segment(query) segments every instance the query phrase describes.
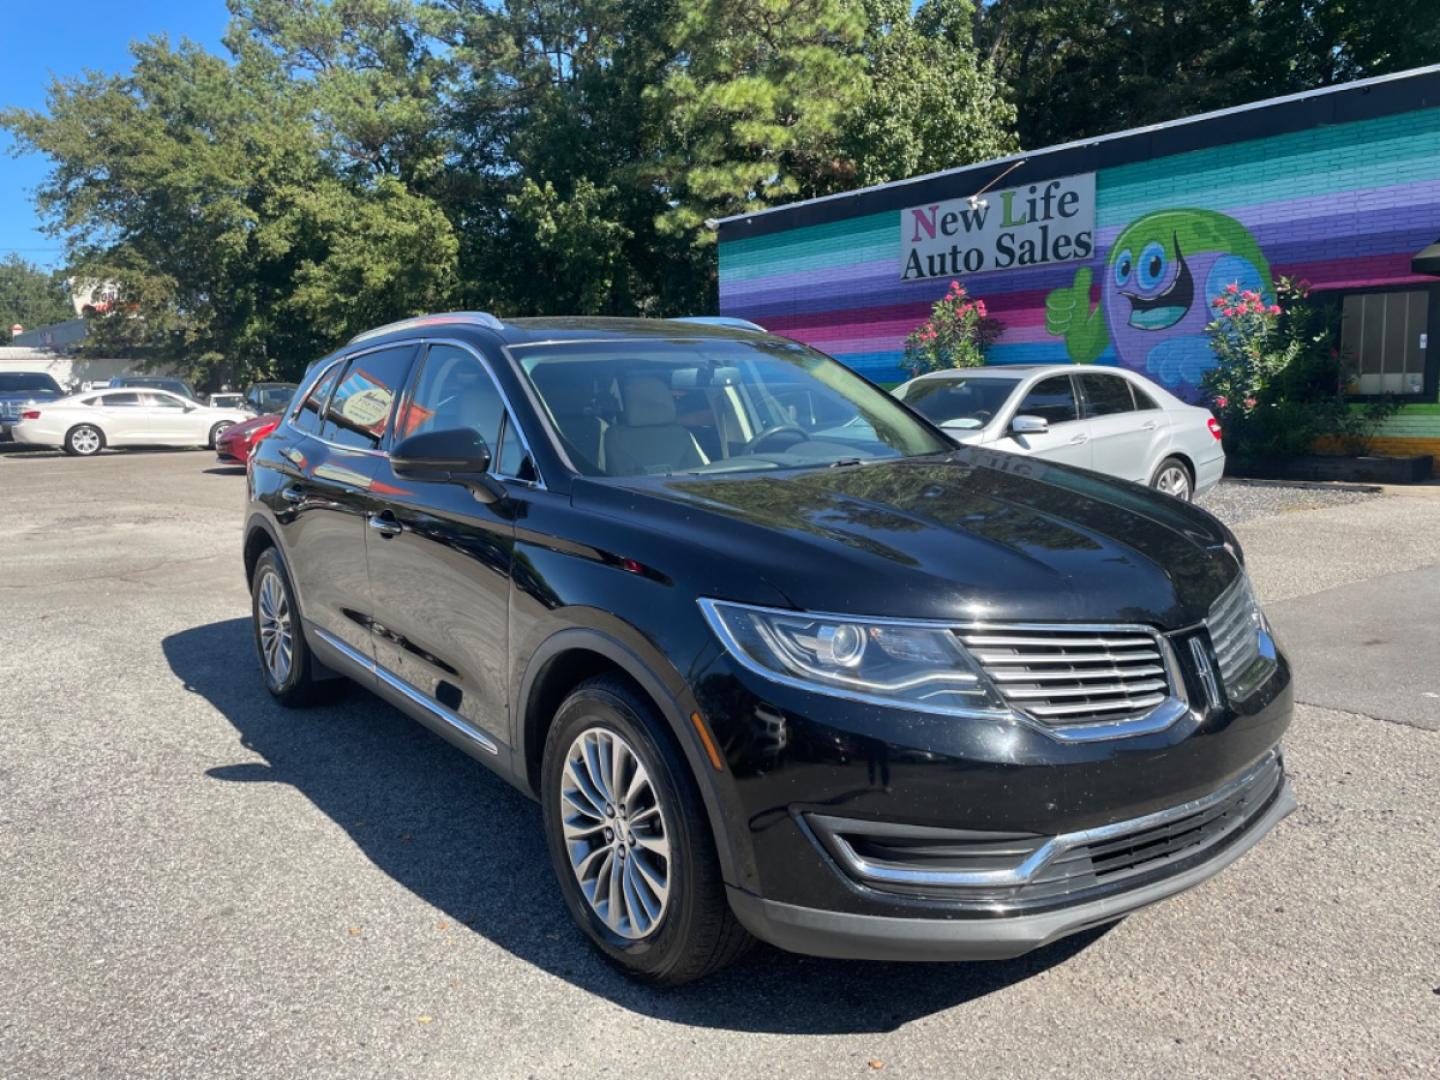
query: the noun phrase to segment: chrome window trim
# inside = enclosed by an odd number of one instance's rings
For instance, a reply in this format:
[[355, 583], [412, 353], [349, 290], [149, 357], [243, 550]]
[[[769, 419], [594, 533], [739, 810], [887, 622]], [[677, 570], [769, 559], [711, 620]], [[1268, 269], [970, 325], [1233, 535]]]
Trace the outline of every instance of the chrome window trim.
[[356, 666], [375, 676], [460, 734], [469, 739], [491, 754], [499, 755], [499, 745], [451, 710], [442, 705], [330, 633], [311, 624], [310, 629], [322, 640]]
[[[998, 870], [970, 871], [924, 871], [877, 865], [859, 855], [837, 830], [826, 824], [834, 844], [825, 847], [838, 855], [848, 871], [860, 881], [896, 885], [965, 888], [1019, 887], [1028, 884], [1054, 859], [1072, 849], [1134, 832], [1141, 832], [1202, 811], [1237, 794], [1256, 780], [1259, 775], [1279, 759], [1279, 748], [1275, 746], [1238, 778], [1202, 797], [1139, 817], [1052, 837], [1014, 867]], [[1254, 819], [1248, 818], [1232, 825], [1226, 836]]]
[[[897, 710], [969, 719], [1013, 721], [1063, 743], [1087, 743], [1152, 734], [1167, 730], [1190, 713], [1190, 705], [1175, 663], [1174, 649], [1169, 635], [1144, 624], [1106, 623], [1049, 623], [908, 619], [786, 609], [701, 597], [696, 599], [705, 621], [730, 656], [751, 674], [790, 688]], [[1048, 725], [1009, 705], [1004, 709], [986, 709], [911, 705], [838, 687], [827, 687], [773, 671], [754, 661], [738, 643], [714, 609], [716, 603], [736, 605], [766, 614], [787, 617], [801, 616], [871, 625], [919, 626], [953, 633], [964, 630], [1138, 633], [1154, 638], [1165, 665], [1170, 686], [1166, 699], [1142, 716], [1061, 726]]]

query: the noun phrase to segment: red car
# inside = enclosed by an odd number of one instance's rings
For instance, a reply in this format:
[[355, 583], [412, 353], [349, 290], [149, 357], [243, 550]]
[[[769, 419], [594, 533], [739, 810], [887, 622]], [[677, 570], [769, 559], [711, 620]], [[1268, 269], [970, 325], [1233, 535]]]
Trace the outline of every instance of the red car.
[[216, 440], [217, 457], [220, 462], [228, 464], [245, 464], [257, 444], [277, 427], [281, 419], [281, 414], [270, 413], [258, 416], [225, 429]]

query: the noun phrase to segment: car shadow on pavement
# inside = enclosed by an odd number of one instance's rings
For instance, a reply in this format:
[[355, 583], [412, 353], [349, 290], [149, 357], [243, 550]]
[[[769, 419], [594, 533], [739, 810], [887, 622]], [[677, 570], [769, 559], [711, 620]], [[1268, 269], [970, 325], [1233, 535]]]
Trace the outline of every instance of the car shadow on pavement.
[[635, 983], [600, 959], [571, 921], [552, 876], [537, 804], [364, 689], [348, 685], [335, 702], [300, 711], [282, 709], [265, 692], [254, 662], [249, 620], [234, 619], [182, 631], [163, 640], [164, 656], [187, 690], [205, 697], [235, 728], [246, 751], [263, 759], [209, 768], [205, 775], [219, 782], [290, 784], [340, 827], [375, 866], [422, 899], [491, 941], [539, 968], [637, 1013], [678, 1023], [751, 1032], [823, 1034], [881, 1032], [1008, 987], [1061, 963], [1101, 936], [1106, 927], [1082, 933], [1016, 960], [969, 964], [844, 962], [802, 957], [760, 945], [733, 967], [697, 984], [661, 992]]

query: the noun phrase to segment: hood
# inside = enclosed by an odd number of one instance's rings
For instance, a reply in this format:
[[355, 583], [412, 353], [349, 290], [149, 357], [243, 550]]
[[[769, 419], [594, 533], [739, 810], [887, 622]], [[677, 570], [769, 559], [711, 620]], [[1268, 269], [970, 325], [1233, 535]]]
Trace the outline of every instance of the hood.
[[1173, 629], [1203, 621], [1213, 600], [1239, 573], [1230, 533], [1205, 511], [1130, 483], [1032, 458], [968, 446], [946, 456], [780, 474], [647, 478], [576, 485], [575, 501], [671, 538], [727, 554], [740, 582], [750, 573], [801, 609], [944, 620], [1092, 621], [1142, 623]]

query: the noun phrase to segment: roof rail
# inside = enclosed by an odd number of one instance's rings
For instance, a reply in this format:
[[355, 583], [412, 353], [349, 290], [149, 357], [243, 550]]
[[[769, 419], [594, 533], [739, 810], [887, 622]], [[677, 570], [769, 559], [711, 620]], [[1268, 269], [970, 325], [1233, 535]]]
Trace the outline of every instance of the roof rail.
[[383, 325], [360, 333], [351, 338], [347, 344], [351, 344], [398, 331], [433, 325], [461, 323], [480, 326], [494, 330], [501, 330], [504, 326], [501, 320], [488, 312], [470, 311], [459, 311], [417, 316]]
[[731, 316], [688, 316], [684, 317], [672, 317], [667, 320], [684, 323], [725, 327], [763, 333], [767, 332], [765, 328], [749, 320]]

